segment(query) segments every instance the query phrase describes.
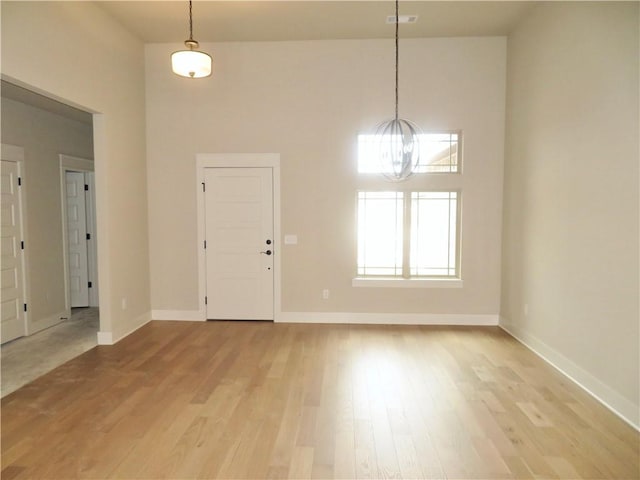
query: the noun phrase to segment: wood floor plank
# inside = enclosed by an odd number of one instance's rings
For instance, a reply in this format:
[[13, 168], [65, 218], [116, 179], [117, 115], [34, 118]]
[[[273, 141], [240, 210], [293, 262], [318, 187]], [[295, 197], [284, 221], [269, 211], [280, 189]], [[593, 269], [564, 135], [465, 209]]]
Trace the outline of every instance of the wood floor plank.
[[640, 479], [640, 435], [586, 393], [500, 329], [489, 327], [450, 327], [281, 324], [230, 322], [151, 322], [113, 346], [99, 346], [2, 399], [1, 439], [2, 479], [143, 478], [319, 478], [609, 479]]
[[310, 447], [304, 447], [296, 446], [293, 450], [291, 458], [291, 462], [287, 474], [287, 478], [300, 479], [310, 479], [312, 474], [313, 466], [313, 457], [314, 449]]
[[365, 420], [359, 419], [355, 421], [354, 431], [355, 467], [356, 478], [363, 479], [378, 478], [377, 471], [377, 464], [375, 446], [375, 441], [373, 433], [373, 428], [369, 419]]
[[533, 402], [516, 402], [517, 405], [523, 412], [532, 423], [537, 427], [553, 427], [553, 425], [549, 419], [543, 414], [540, 411], [537, 407]]

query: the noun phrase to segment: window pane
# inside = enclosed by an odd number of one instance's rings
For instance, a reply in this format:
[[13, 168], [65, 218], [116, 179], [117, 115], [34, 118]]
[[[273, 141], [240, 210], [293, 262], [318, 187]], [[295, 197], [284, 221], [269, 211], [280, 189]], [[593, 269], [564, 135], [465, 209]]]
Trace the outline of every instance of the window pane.
[[[457, 173], [459, 169], [459, 133], [430, 133], [420, 135], [420, 160], [415, 173]], [[375, 134], [360, 134], [358, 138], [358, 173], [383, 173], [381, 164], [376, 153], [375, 142]]]
[[457, 192], [412, 192], [411, 197], [411, 235], [410, 276], [456, 276], [456, 254]]
[[443, 134], [425, 134], [420, 137], [420, 162], [418, 166], [417, 173], [454, 173], [458, 171], [458, 133], [445, 133]]
[[376, 154], [375, 143], [375, 135], [371, 134], [362, 134], [358, 136], [358, 173], [381, 173], [381, 165], [379, 159]]
[[403, 192], [358, 192], [358, 275], [371, 275], [402, 276], [403, 215]]

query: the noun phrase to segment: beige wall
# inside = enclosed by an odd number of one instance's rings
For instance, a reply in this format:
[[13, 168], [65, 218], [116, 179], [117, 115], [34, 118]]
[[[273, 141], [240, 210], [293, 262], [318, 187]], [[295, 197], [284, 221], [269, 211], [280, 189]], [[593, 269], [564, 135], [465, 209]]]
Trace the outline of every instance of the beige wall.
[[3, 98], [0, 105], [2, 130], [1, 135], [2, 143], [23, 146], [25, 155], [23, 177], [26, 194], [24, 218], [25, 234], [27, 239], [28, 259], [26, 276], [29, 280], [29, 320], [31, 333], [59, 322], [61, 316], [66, 316], [63, 253], [62, 206], [59, 153], [89, 159], [93, 159], [93, 133], [92, 126], [62, 117], [44, 110], [15, 101]]
[[502, 306], [503, 325], [550, 359], [635, 424], [639, 423], [639, 254], [639, 150], [638, 3], [567, 3], [539, 5], [508, 39], [508, 78]]
[[[99, 114], [94, 116], [97, 209], [98, 223], [98, 256], [102, 342], [115, 340], [150, 319], [148, 237], [146, 195], [146, 164], [144, 114], [144, 51], [142, 43], [127, 32], [99, 7], [89, 2], [20, 2], [2, 1], [2, 74], [8, 79], [71, 104]], [[122, 308], [122, 299], [126, 299], [126, 309]]]
[[[384, 40], [206, 44], [201, 47], [214, 56], [214, 77], [193, 81], [175, 76], [169, 69], [169, 54], [180, 45], [156, 44], [146, 46], [147, 126], [152, 309], [190, 311], [198, 309], [195, 154], [200, 153], [281, 153], [282, 233], [298, 234], [297, 246], [282, 246], [282, 310], [286, 312], [333, 312], [497, 315], [499, 310], [502, 172], [503, 165], [506, 38], [495, 38], [401, 40], [400, 114], [415, 121], [424, 129], [463, 129], [464, 139], [464, 175], [450, 178], [439, 177], [440, 187], [461, 188], [463, 197], [462, 232], [462, 266], [464, 289], [355, 288], [350, 285], [356, 269], [355, 202], [357, 188], [389, 184], [363, 181], [356, 176], [356, 134], [373, 130], [377, 124], [393, 114], [393, 41]], [[404, 186], [427, 188], [439, 186], [432, 178]], [[330, 299], [322, 301], [321, 290], [330, 289]]]

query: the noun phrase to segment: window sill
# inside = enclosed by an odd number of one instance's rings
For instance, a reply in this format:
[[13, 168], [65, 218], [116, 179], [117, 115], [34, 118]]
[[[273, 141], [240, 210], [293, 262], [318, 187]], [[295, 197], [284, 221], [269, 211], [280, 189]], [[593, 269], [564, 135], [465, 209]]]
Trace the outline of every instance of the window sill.
[[408, 279], [404, 278], [364, 277], [357, 277], [352, 280], [352, 287], [397, 288], [463, 288], [463, 280], [458, 278], [416, 278]]

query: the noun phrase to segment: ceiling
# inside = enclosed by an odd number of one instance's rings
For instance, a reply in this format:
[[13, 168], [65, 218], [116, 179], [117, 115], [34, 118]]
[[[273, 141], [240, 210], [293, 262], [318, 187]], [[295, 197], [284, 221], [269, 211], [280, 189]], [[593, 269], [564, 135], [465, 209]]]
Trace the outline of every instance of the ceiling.
[[[325, 1], [314, 0], [294, 1], [193, 0], [193, 37], [201, 42], [258, 41], [393, 38], [394, 24], [386, 24], [386, 16], [395, 14], [395, 4], [392, 0], [352, 1], [341, 0]], [[403, 0], [400, 4], [400, 14], [415, 14], [419, 16], [417, 23], [400, 25], [401, 38], [467, 36], [505, 36], [536, 2], [516, 1], [427, 1]], [[161, 1], [106, 1], [96, 2], [145, 43], [158, 43], [183, 42], [188, 36], [188, 1]]]
[[[356, 1], [340, 0], [284, 0], [280, 1], [264, 0], [251, 1], [237, 0], [193, 0], [194, 38], [201, 42], [258, 41], [393, 38], [395, 26], [386, 23], [387, 16], [395, 14], [395, 3], [391, 0]], [[470, 36], [505, 36], [537, 2], [521, 1], [433, 1], [401, 0], [400, 14], [418, 15], [418, 23], [400, 25], [400, 38]], [[159, 0], [95, 1], [144, 43], [182, 43], [188, 36], [188, 1]], [[92, 121], [92, 115], [2, 80], [0, 96], [28, 104], [88, 124]]]

